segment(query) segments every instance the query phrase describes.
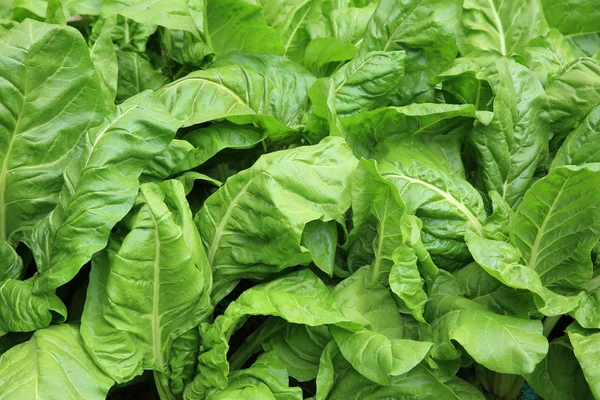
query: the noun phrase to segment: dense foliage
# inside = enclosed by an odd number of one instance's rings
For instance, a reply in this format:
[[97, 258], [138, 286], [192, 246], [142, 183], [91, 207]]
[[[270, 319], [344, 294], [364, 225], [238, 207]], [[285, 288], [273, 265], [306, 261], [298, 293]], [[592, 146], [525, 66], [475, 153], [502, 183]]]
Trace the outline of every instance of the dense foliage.
[[516, 398], [525, 380], [544, 400], [600, 399], [600, 103], [600, 7], [588, 0], [10, 0], [0, 2], [0, 398], [6, 400], [123, 398], [206, 400], [245, 399], [453, 399]]

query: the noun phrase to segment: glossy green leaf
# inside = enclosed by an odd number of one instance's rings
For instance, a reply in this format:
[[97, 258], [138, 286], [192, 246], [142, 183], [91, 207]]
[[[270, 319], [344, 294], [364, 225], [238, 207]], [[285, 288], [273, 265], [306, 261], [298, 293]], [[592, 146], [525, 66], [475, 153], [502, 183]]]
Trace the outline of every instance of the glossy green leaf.
[[263, 345], [267, 350], [272, 348], [276, 349], [280, 357], [285, 364], [290, 376], [301, 382], [309, 381], [316, 378], [319, 367], [319, 361], [325, 346], [333, 339], [326, 326], [322, 326], [312, 327], [304, 325], [290, 324], [285, 324], [285, 327], [278, 333], [270, 337]]
[[430, 82], [431, 78], [441, 72], [451, 64], [457, 54], [457, 47], [455, 41], [455, 36], [460, 19], [460, 0], [381, 0], [367, 26], [361, 46], [361, 53], [365, 54], [372, 51], [393, 51], [404, 50], [407, 55], [405, 62], [405, 76], [395, 105], [406, 105], [421, 97], [429, 101], [433, 100], [433, 86]]
[[322, 139], [327, 136], [343, 136], [344, 129], [341, 120], [338, 118], [335, 106], [335, 85], [332, 79], [328, 78], [321, 78], [316, 81], [309, 91], [308, 95], [312, 104], [312, 107], [307, 116], [305, 137], [308, 142], [312, 144], [316, 144]]
[[402, 227], [406, 214], [405, 207], [396, 187], [390, 182], [382, 178], [375, 161], [362, 159], [357, 168], [352, 187], [353, 228], [349, 235], [348, 242], [348, 257], [350, 270], [355, 270], [365, 265], [372, 265], [373, 279], [383, 283], [388, 281], [390, 270], [395, 263], [393, 259], [393, 252], [407, 240], [403, 236]]
[[542, 0], [544, 15], [550, 26], [557, 29], [562, 33], [566, 35], [581, 35], [600, 31], [600, 23], [598, 22], [600, 17], [600, 10], [592, 3], [587, 2], [583, 0]]
[[549, 113], [554, 141], [560, 141], [569, 133], [582, 123], [585, 118], [591, 110], [600, 104], [600, 64], [593, 59], [583, 58], [569, 65], [562, 74], [552, 81], [546, 89], [549, 105]]
[[419, 142], [413, 139], [385, 141], [379, 146], [376, 157], [379, 161], [379, 168], [382, 176], [392, 182], [397, 188], [409, 214], [413, 213], [423, 221], [422, 237], [423, 243], [436, 264], [441, 267], [452, 268], [463, 265], [471, 259], [464, 240], [464, 233], [469, 230], [483, 233], [483, 222], [486, 217], [481, 196], [469, 183], [461, 178], [444, 162]]
[[[127, 235], [111, 242], [108, 252], [102, 253], [94, 259], [86, 304], [82, 320], [82, 335], [88, 351], [96, 363], [119, 383], [128, 381], [146, 369], [167, 373], [169, 356], [174, 340], [202, 322], [212, 311], [208, 295], [210, 288], [209, 266], [185, 198], [182, 184], [174, 179], [159, 184], [145, 184], [140, 187], [140, 197]], [[137, 296], [127, 295], [136, 292]]]
[[108, 103], [111, 107], [116, 97], [118, 76], [118, 64], [117, 55], [112, 40], [112, 32], [116, 23], [115, 18], [107, 18], [104, 23], [101, 31], [93, 46], [91, 48], [90, 55], [102, 80], [103, 88], [106, 92]]
[[285, 53], [285, 48], [274, 29], [268, 26], [263, 15], [263, 10], [258, 1], [234, 0], [206, 0], [206, 18], [211, 45], [218, 57], [236, 53], [277, 54], [281, 55]]
[[65, 320], [67, 313], [66, 307], [62, 302], [53, 292], [38, 294], [34, 293], [33, 288], [33, 282], [30, 280], [24, 281], [13, 279], [7, 279], [0, 283], [0, 298], [3, 305], [0, 309], [0, 336], [8, 332], [26, 332], [47, 327], [54, 320], [61, 322]]
[[[250, 168], [231, 177], [217, 192], [207, 199], [195, 220], [208, 251], [208, 258], [214, 273], [215, 284], [214, 299], [221, 299], [228, 291], [227, 286], [242, 278], [262, 279], [291, 266], [309, 263], [311, 254], [299, 245], [305, 225], [311, 221], [321, 219], [325, 221], [333, 220], [344, 213], [350, 205], [350, 179], [357, 161], [341, 138], [329, 138], [314, 146], [307, 146], [264, 155]], [[317, 176], [316, 180], [306, 181], [305, 176]]]
[[536, 182], [526, 194], [514, 217], [511, 235], [513, 241], [527, 262], [527, 266], [537, 272], [544, 286], [554, 284], [569, 287], [578, 287], [588, 281], [592, 276], [591, 251], [600, 238], [600, 218], [598, 217], [600, 200], [600, 166], [596, 164], [585, 164], [581, 167], [569, 166], [555, 168], [544, 178]]
[[389, 290], [384, 286], [376, 282], [371, 281], [371, 274], [366, 267], [359, 270], [351, 276], [340, 283], [332, 293], [337, 303], [346, 315], [357, 321], [366, 321], [365, 329], [359, 330], [349, 330], [342, 327], [331, 326], [330, 330], [337, 345], [344, 356], [353, 367], [364, 376], [377, 383], [388, 386], [392, 381], [392, 376], [396, 376], [407, 372], [416, 366], [427, 354], [432, 344], [428, 342], [422, 342], [403, 339], [403, 322]]
[[326, 76], [330, 74], [330, 70], [341, 63], [353, 58], [359, 49], [351, 44], [347, 44], [334, 37], [319, 37], [312, 40], [308, 43], [304, 56], [303, 65], [305, 66], [317, 76]]
[[302, 60], [303, 55], [310, 40], [309, 34], [305, 28], [306, 24], [310, 21], [313, 14], [317, 13], [322, 1], [306, 0], [259, 0], [263, 7], [263, 11], [266, 23], [277, 32], [277, 35], [283, 45], [283, 51], [282, 55], [296, 61]]
[[475, 262], [473, 262], [453, 273], [456, 283], [460, 287], [460, 292], [463, 296], [480, 304], [490, 311], [496, 314], [514, 316], [522, 318], [529, 318], [532, 314], [537, 312], [532, 294], [526, 291], [513, 289], [507, 286], [492, 276], [483, 268]]
[[405, 53], [400, 51], [390, 51], [386, 52], [371, 52], [353, 59], [331, 75], [335, 85], [335, 98], [334, 102], [337, 114], [341, 117], [375, 109], [387, 105], [399, 89], [404, 77], [404, 65]]
[[473, 387], [469, 387], [467, 383], [457, 378], [449, 382], [444, 382], [436, 375], [434, 371], [421, 364], [417, 366], [407, 373], [393, 378], [390, 385], [382, 386], [363, 377], [344, 360], [337, 348], [328, 346], [321, 359], [319, 374], [317, 378], [317, 389], [316, 400], [361, 400], [365, 399], [372, 400], [384, 398], [404, 399], [423, 398], [434, 398], [470, 400], [483, 400], [483, 395]]
[[135, 52], [123, 51], [117, 51], [118, 73], [116, 100], [121, 102], [137, 94], [149, 89], [156, 90], [167, 82], [167, 77], [162, 74], [153, 68], [149, 61], [139, 54]]
[[59, 398], [67, 400], [78, 400], [83, 398], [93, 400], [101, 400], [106, 398], [108, 391], [114, 382], [96, 366], [86, 351], [76, 326], [70, 325], [60, 325], [37, 331], [29, 341], [18, 345], [9, 350], [0, 357], [0, 392], [5, 399], [9, 400], [32, 399], [52, 399]]
[[325, 285], [314, 273], [306, 268], [244, 291], [237, 299], [228, 306], [224, 314], [216, 318], [212, 325], [204, 324], [202, 328], [202, 336], [203, 344], [199, 358], [199, 373], [185, 392], [186, 398], [200, 398], [211, 388], [225, 389], [228, 383], [229, 365], [226, 358], [229, 347], [228, 341], [235, 329], [238, 322], [244, 317], [250, 315], [268, 315], [280, 317], [291, 323], [312, 326], [339, 324], [352, 329], [360, 329], [360, 325], [345, 316]]
[[393, 256], [394, 264], [390, 272], [389, 280], [390, 288], [404, 303], [408, 308], [415, 319], [421, 322], [426, 322], [423, 317], [424, 308], [427, 301], [427, 295], [424, 290], [424, 279], [420, 276], [417, 264], [418, 260], [414, 250], [407, 246], [403, 247], [399, 247], [394, 251]]
[[36, 278], [34, 289], [37, 294], [57, 288], [72, 279], [83, 265], [90, 260], [93, 254], [105, 247], [111, 230], [129, 211], [133, 205], [138, 191], [138, 178], [147, 162], [153, 157], [162, 153], [180, 125], [148, 91], [124, 102], [97, 127], [86, 132], [83, 151], [79, 159], [74, 159], [64, 172], [65, 184], [60, 194], [59, 203], [49, 216], [38, 224], [27, 241], [35, 257], [39, 274]]
[[9, 279], [20, 279], [24, 271], [23, 261], [14, 248], [4, 240], [0, 240], [0, 258], [1, 262], [0, 273], [0, 282]]
[[146, 24], [160, 25], [170, 29], [177, 29], [186, 30], [193, 33], [198, 33], [198, 28], [185, 0], [174, 0], [166, 2], [158, 0], [104, 0], [102, 7], [102, 16], [107, 17], [118, 13], [139, 23]]
[[140, 177], [140, 181], [145, 182], [158, 182], [167, 178], [181, 170], [181, 166], [184, 162], [184, 161], [194, 149], [193, 145], [187, 141], [178, 139], [173, 139], [163, 153], [156, 156], [146, 165]]
[[302, 400], [302, 389], [298, 387], [289, 387], [289, 379], [285, 364], [281, 360], [277, 350], [272, 350], [264, 353], [254, 362], [252, 366], [246, 369], [233, 372], [230, 377], [228, 386], [223, 390], [211, 390], [205, 397], [206, 400], [224, 400], [253, 399], [298, 400]]
[[[434, 358], [439, 357], [443, 359], [449, 355], [447, 346], [452, 346], [449, 341], [453, 340], [460, 344], [475, 361], [489, 369], [497, 372], [515, 374], [522, 374], [534, 372], [535, 367], [544, 357], [548, 350], [548, 343], [542, 332], [542, 325], [540, 321], [530, 320], [495, 314], [487, 310], [482, 306], [465, 298], [441, 293], [431, 295], [427, 308], [426, 319], [431, 323], [436, 343], [432, 352]], [[460, 356], [458, 352], [454, 357]]]
[[528, 69], [513, 61], [497, 60], [489, 72], [495, 90], [494, 108], [494, 117], [488, 125], [478, 125], [469, 133], [469, 140], [476, 154], [477, 168], [475, 172], [482, 183], [486, 192], [496, 191], [512, 206], [521, 198], [529, 186], [537, 167], [547, 156], [547, 148], [550, 135], [549, 121], [544, 113], [545, 103], [545, 93], [541, 84]]
[[477, 119], [486, 125], [491, 119], [492, 115], [486, 112], [478, 112], [473, 105], [433, 104], [413, 104], [402, 107], [392, 107], [380, 108], [372, 111], [360, 113], [343, 119], [345, 133], [348, 143], [358, 157], [370, 158], [371, 153], [378, 143], [391, 136], [399, 137], [443, 133], [459, 125]]
[[270, 131], [278, 132], [290, 130], [283, 123], [275, 119], [276, 115], [272, 115], [273, 97], [282, 96], [281, 92], [277, 90], [270, 90], [270, 82], [266, 77], [253, 70], [235, 65], [230, 66], [193, 72], [185, 77], [163, 87], [157, 91], [157, 95], [171, 113], [182, 122], [184, 126], [189, 126], [219, 119], [227, 118], [233, 122], [243, 124], [258, 122]]
[[600, 135], [600, 105], [591, 111], [580, 125], [568, 135], [564, 142], [557, 153], [552, 163], [552, 168], [568, 165], [582, 165], [586, 163], [593, 163], [600, 162], [600, 141], [598, 140]]
[[265, 132], [256, 128], [240, 126], [229, 123], [219, 123], [203, 128], [199, 128], [188, 133], [183, 137], [186, 141], [190, 142], [193, 148], [178, 167], [181, 170], [188, 170], [203, 164], [219, 152], [227, 148], [236, 149], [247, 149], [253, 147], [266, 138]]
[[534, 39], [528, 43], [525, 49], [526, 57], [526, 64], [544, 85], [562, 72], [569, 64], [576, 59], [567, 40], [560, 32], [555, 29], [551, 29], [545, 36], [539, 37]]
[[315, 76], [303, 67], [283, 57], [271, 55], [251, 54], [235, 54], [221, 59], [214, 63], [213, 68], [228, 65], [237, 65], [243, 68], [250, 69], [257, 72], [266, 78], [264, 89], [270, 99], [267, 112], [288, 126], [293, 127], [300, 124], [304, 113], [308, 107], [307, 93], [315, 81]]
[[36, 21], [28, 20], [15, 27], [0, 40], [0, 156], [0, 238], [14, 245], [56, 206], [63, 181], [62, 173], [70, 161], [78, 156], [80, 149], [77, 144], [84, 131], [100, 123], [105, 111], [99, 79], [90, 57], [88, 48], [79, 32], [70, 27], [44, 24]]
[[546, 400], [560, 400], [573, 397], [578, 399], [587, 400], [593, 398], [580, 366], [573, 352], [573, 349], [566, 337], [562, 337], [550, 342], [548, 354], [541, 363], [537, 365], [533, 373], [525, 375], [527, 382], [536, 392]]
[[523, 265], [520, 252], [513, 245], [500, 241], [485, 239], [469, 232], [466, 236], [468, 247], [476, 262], [491, 275], [507, 286], [517, 289], [529, 290], [540, 298], [536, 303], [541, 313], [550, 316], [565, 314], [573, 310], [579, 303], [582, 295], [568, 296], [562, 296], [545, 287], [540, 276], [537, 271], [529, 266]]
[[306, 225], [302, 235], [302, 245], [310, 251], [312, 260], [317, 267], [330, 276], [333, 276], [336, 252], [338, 241], [338, 224], [335, 220], [324, 222], [320, 220], [316, 220], [310, 222]]
[[568, 328], [567, 333], [575, 355], [583, 371], [584, 376], [595, 399], [600, 396], [600, 375], [597, 368], [597, 360], [600, 355], [599, 343], [600, 341], [600, 333], [596, 330], [591, 330], [585, 329], [576, 323], [572, 323]]
[[539, 0], [524, 0], [514, 4], [498, 0], [466, 0], [463, 7], [462, 28], [460, 39], [460, 51], [462, 56], [471, 57], [504, 56], [522, 55], [525, 46], [531, 39], [545, 34], [548, 28], [542, 12]]

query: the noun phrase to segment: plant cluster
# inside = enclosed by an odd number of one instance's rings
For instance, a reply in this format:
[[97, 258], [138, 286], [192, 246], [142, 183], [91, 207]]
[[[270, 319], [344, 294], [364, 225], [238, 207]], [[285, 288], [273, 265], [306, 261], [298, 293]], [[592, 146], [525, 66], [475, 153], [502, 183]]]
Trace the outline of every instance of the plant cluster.
[[526, 381], [544, 400], [600, 399], [600, 75], [600, 8], [585, 0], [11, 0], [0, 3], [0, 398], [5, 400], [139, 398], [199, 400], [254, 399], [262, 400], [439, 399], [514, 399]]

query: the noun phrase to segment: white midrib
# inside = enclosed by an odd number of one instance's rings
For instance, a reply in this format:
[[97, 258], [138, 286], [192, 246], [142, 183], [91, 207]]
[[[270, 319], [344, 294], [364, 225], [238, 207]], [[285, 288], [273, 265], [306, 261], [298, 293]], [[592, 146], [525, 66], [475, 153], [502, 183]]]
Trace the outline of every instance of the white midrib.
[[304, 14], [296, 26], [293, 30], [285, 45], [285, 50], [283, 55], [284, 57], [286, 56], [292, 41], [296, 34], [298, 30], [303, 23], [312, 7], [312, 5], [309, 5], [306, 9], [305, 13]]
[[410, 177], [398, 173], [388, 174], [391, 176], [396, 176], [407, 181], [424, 186], [440, 195], [445, 199], [452, 204], [464, 214], [467, 218], [470, 224], [475, 228], [476, 232], [482, 236], [484, 234], [482, 225], [478, 218], [467, 208], [459, 201], [448, 193], [440, 189], [439, 188], [424, 181]]
[[164, 367], [161, 350], [161, 333], [159, 307], [160, 285], [160, 259], [161, 245], [159, 237], [159, 230], [157, 222], [153, 212], [151, 210], [149, 213], [152, 219], [154, 226], [155, 256], [154, 263], [153, 286], [152, 313], [151, 319], [152, 329], [152, 346], [154, 354], [156, 358], [157, 366], [161, 371]]
[[242, 188], [233, 200], [232, 200], [227, 209], [215, 231], [215, 236], [214, 234], [213, 240], [209, 249], [208, 256], [209, 264], [212, 266], [217, 249], [226, 224], [237, 204], [243, 195], [246, 193], [249, 186], [253, 182], [254, 177], [252, 177]]
[[566, 178], [561, 187], [549, 208], [547, 213], [537, 233], [532, 246], [531, 249], [530, 259], [528, 265], [530, 268], [535, 269], [536, 264], [537, 260], [539, 247], [547, 224], [549, 221], [555, 207], [565, 186], [568, 181]]
[[492, 15], [495, 26], [499, 36], [500, 48], [501, 53], [504, 57], [506, 54], [506, 47], [505, 36], [501, 21], [500, 20], [499, 15], [492, 0], [488, 0], [488, 3], [492, 12]]

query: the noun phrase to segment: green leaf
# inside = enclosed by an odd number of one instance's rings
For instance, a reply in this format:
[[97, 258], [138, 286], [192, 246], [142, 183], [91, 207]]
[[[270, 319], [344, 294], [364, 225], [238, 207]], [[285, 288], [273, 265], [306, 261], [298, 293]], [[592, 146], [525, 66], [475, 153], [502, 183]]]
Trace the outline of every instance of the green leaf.
[[45, 22], [51, 24], [66, 25], [66, 21], [65, 14], [61, 0], [48, 0], [47, 5], [46, 13]]
[[114, 102], [117, 90], [118, 74], [118, 61], [116, 52], [112, 40], [112, 34], [115, 24], [115, 18], [106, 18], [101, 31], [90, 52], [90, 56], [100, 76], [107, 98], [107, 102], [111, 107]]
[[146, 58], [135, 52], [125, 51], [117, 51], [118, 71], [117, 91], [116, 98], [117, 102], [122, 102], [135, 95], [149, 89], [154, 90], [158, 89], [167, 82], [167, 77], [155, 69]]
[[424, 290], [424, 281], [421, 277], [417, 265], [418, 259], [413, 249], [409, 247], [398, 247], [393, 254], [394, 265], [390, 271], [389, 282], [390, 288], [404, 303], [408, 308], [415, 319], [424, 323], [426, 322], [423, 316], [425, 305], [428, 299], [427, 295]]
[[427, 354], [432, 344], [428, 342], [422, 342], [403, 339], [403, 322], [395, 303], [388, 289], [379, 283], [371, 281], [371, 274], [366, 267], [359, 270], [351, 276], [340, 283], [332, 293], [337, 303], [346, 315], [357, 321], [366, 321], [366, 329], [358, 330], [351, 330], [341, 327], [331, 326], [330, 330], [337, 345], [344, 356], [356, 370], [369, 379], [383, 385], [389, 385], [392, 381], [392, 376], [396, 376], [407, 372], [416, 366]]
[[538, 165], [546, 159], [550, 129], [547, 117], [544, 113], [545, 102], [545, 93], [541, 84], [528, 69], [513, 61], [501, 59], [487, 72], [494, 83], [495, 96], [494, 103], [494, 117], [488, 126], [478, 125], [469, 133], [469, 141], [476, 153], [477, 168], [475, 172], [482, 183], [486, 192], [496, 191], [512, 206], [519, 201], [529, 186]]
[[210, 287], [210, 269], [190, 212], [181, 183], [173, 179], [159, 184], [145, 184], [140, 187], [140, 198], [127, 233], [122, 239], [112, 240], [108, 252], [102, 253], [94, 258], [87, 300], [82, 318], [82, 335], [88, 351], [96, 363], [119, 383], [127, 382], [147, 368], [164, 373], [168, 371], [169, 356], [174, 340], [202, 322], [212, 311], [208, 295]]
[[523, 318], [529, 318], [532, 314], [537, 313], [533, 297], [530, 292], [511, 288], [502, 283], [491, 275], [483, 268], [475, 262], [473, 262], [453, 273], [454, 278], [460, 289], [460, 293], [465, 297], [476, 302], [495, 314], [508, 315]]
[[461, 400], [483, 400], [483, 395], [475, 388], [458, 378], [443, 383], [435, 372], [422, 364], [417, 366], [407, 373], [393, 378], [390, 385], [382, 386], [362, 376], [356, 371], [344, 360], [336, 346], [328, 346], [322, 355], [319, 373], [317, 380], [317, 389], [316, 400], [372, 400], [385, 398], [402, 399], [410, 399], [433, 398]]
[[[33, 282], [30, 280], [24, 281], [12, 279], [8, 279], [0, 283], [0, 297], [3, 305], [0, 309], [0, 336], [8, 332], [26, 332], [47, 327], [54, 319], [60, 322], [65, 320], [67, 313], [66, 307], [62, 302], [53, 292], [47, 293], [37, 294], [33, 292]], [[52, 316], [52, 311], [56, 314]]]
[[291, 323], [312, 326], [339, 324], [351, 329], [359, 329], [360, 325], [344, 315], [324, 283], [309, 269], [304, 269], [253, 287], [245, 291], [233, 302], [229, 305], [222, 316], [217, 317], [212, 325], [205, 324], [201, 327], [203, 344], [199, 358], [199, 373], [191, 384], [186, 390], [186, 398], [200, 398], [211, 388], [225, 389], [228, 382], [229, 366], [226, 359], [229, 346], [228, 341], [240, 320], [244, 317], [250, 315], [268, 315], [280, 317]]
[[105, 247], [111, 230], [129, 211], [133, 205], [138, 191], [138, 178], [149, 160], [164, 151], [180, 125], [148, 91], [130, 99], [118, 107], [112, 115], [107, 116], [102, 124], [86, 132], [83, 151], [80, 157], [71, 162], [64, 173], [65, 184], [60, 194], [59, 203], [46, 219], [37, 224], [27, 242], [34, 255], [39, 273], [35, 279], [34, 292], [41, 293], [57, 288], [72, 279], [83, 265], [90, 260], [93, 254]]
[[24, 271], [23, 261], [14, 248], [10, 244], [3, 240], [0, 240], [0, 258], [1, 262], [0, 273], [0, 282], [9, 279], [20, 279]]
[[455, 127], [471, 121], [475, 118], [486, 124], [490, 121], [492, 113], [480, 112], [472, 105], [436, 104], [421, 103], [400, 107], [391, 107], [381, 108], [371, 111], [361, 113], [342, 119], [345, 130], [345, 135], [349, 145], [358, 157], [371, 158], [371, 153], [378, 143], [382, 141], [387, 137], [395, 136], [397, 137], [444, 133]]
[[167, 178], [181, 170], [180, 166], [188, 156], [194, 149], [193, 145], [187, 141], [174, 138], [163, 153], [156, 156], [146, 165], [139, 180], [143, 182], [158, 182]]
[[600, 10], [595, 5], [584, 0], [542, 0], [541, 2], [543, 7], [544, 15], [550, 26], [557, 29], [562, 33], [566, 35], [581, 35], [600, 31], [600, 25], [598, 21], [600, 17]]
[[[594, 59], [584, 58], [569, 65], [564, 72], [549, 84], [546, 90], [549, 104], [549, 115], [551, 120], [553, 136], [553, 141], [560, 143], [569, 133], [582, 123], [585, 118], [600, 102], [600, 66]], [[577, 98], [577, 103], [571, 100]]]
[[381, 0], [367, 26], [361, 47], [361, 55], [373, 51], [393, 51], [404, 50], [407, 55], [405, 62], [405, 76], [395, 105], [405, 105], [417, 100], [421, 97], [429, 101], [433, 100], [433, 86], [429, 80], [449, 66], [457, 55], [457, 47], [455, 41], [455, 36], [459, 23], [461, 11], [461, 2], [457, 0]]
[[332, 79], [328, 78], [321, 78], [316, 81], [309, 91], [308, 95], [312, 104], [312, 108], [309, 112], [307, 117], [305, 138], [310, 144], [316, 144], [322, 139], [327, 136], [343, 136], [344, 129], [335, 109], [335, 85]]
[[265, 77], [268, 85], [264, 89], [270, 99], [268, 106], [268, 113], [287, 125], [293, 127], [300, 124], [304, 112], [308, 109], [307, 93], [315, 81], [315, 76], [303, 67], [289, 60], [279, 56], [255, 54], [234, 54], [215, 62], [212, 67], [218, 67], [228, 65], [235, 65], [255, 71]]
[[[306, 146], [263, 155], [252, 167], [233, 176], [214, 194], [207, 199], [195, 220], [208, 251], [208, 258], [214, 273], [215, 285], [213, 301], [218, 301], [232, 289], [231, 285], [241, 278], [263, 279], [286, 268], [310, 262], [310, 253], [299, 244], [306, 223], [316, 220], [331, 221], [342, 215], [350, 205], [350, 179], [357, 161], [341, 138], [329, 138], [314, 146]], [[315, 180], [306, 181], [306, 176], [316, 176]]]
[[567, 333], [575, 355], [583, 371], [584, 376], [595, 399], [600, 396], [600, 375], [597, 368], [597, 360], [600, 355], [600, 352], [598, 344], [600, 340], [600, 331], [584, 329], [578, 323], [572, 323], [567, 329]]
[[534, 39], [528, 43], [525, 49], [526, 57], [526, 64], [531, 71], [537, 76], [540, 81], [544, 85], [562, 72], [571, 62], [575, 61], [575, 57], [567, 40], [560, 32], [555, 29], [551, 29], [545, 36], [539, 37]]
[[471, 257], [464, 241], [464, 233], [470, 229], [482, 234], [484, 221], [486, 216], [481, 195], [466, 181], [458, 176], [446, 163], [441, 160], [424, 145], [413, 139], [383, 141], [379, 147], [375, 158], [379, 160], [379, 168], [382, 176], [390, 181], [397, 187], [408, 213], [416, 215], [423, 221], [422, 237], [424, 246], [429, 252], [434, 262], [440, 267], [455, 268], [468, 262]]
[[277, 32], [277, 35], [283, 45], [283, 50], [282, 55], [295, 61], [299, 61], [303, 59], [303, 55], [310, 40], [309, 34], [306, 29], [306, 25], [312, 18], [314, 14], [318, 12], [322, 2], [311, 0], [259, 0], [263, 7], [264, 18], [267, 24]]
[[548, 28], [538, 0], [523, 0], [515, 4], [505, 2], [501, 0], [466, 0], [463, 7], [462, 28], [460, 35], [460, 52], [463, 57], [507, 56], [522, 55], [526, 44], [532, 39], [545, 34]]
[[319, 361], [322, 353], [325, 347], [332, 339], [331, 334], [326, 326], [322, 326], [312, 327], [304, 325], [290, 324], [286, 324], [283, 329], [263, 343], [263, 347], [267, 350], [272, 348], [276, 349], [280, 357], [286, 366], [290, 376], [301, 382], [309, 381], [316, 378], [319, 370]]
[[567, 287], [577, 288], [592, 278], [592, 268], [591, 251], [600, 238], [600, 220], [598, 204], [600, 204], [600, 164], [585, 164], [581, 167], [573, 166], [566, 166], [552, 169], [546, 177], [536, 182], [526, 194], [522, 202], [515, 213], [511, 235], [513, 242], [523, 255], [528, 267], [536, 271], [544, 285], [561, 285]]
[[552, 316], [565, 314], [573, 310], [579, 303], [582, 295], [570, 296], [562, 296], [545, 287], [539, 274], [532, 268], [521, 263], [521, 254], [513, 245], [500, 241], [485, 239], [471, 233], [467, 233], [466, 237], [470, 252], [475, 260], [484, 270], [507, 286], [517, 289], [529, 290], [540, 298], [535, 300], [539, 310], [543, 315]]
[[573, 397], [578, 399], [587, 400], [594, 399], [585, 379], [581, 368], [573, 352], [573, 349], [566, 336], [552, 341], [549, 346], [549, 350], [547, 355], [541, 363], [537, 365], [533, 373], [525, 375], [528, 384], [541, 396], [547, 400], [560, 400]]
[[196, 71], [158, 90], [157, 95], [171, 113], [182, 122], [184, 127], [220, 119], [227, 119], [235, 123], [242, 124], [259, 123], [270, 132], [286, 132], [290, 129], [276, 119], [280, 115], [274, 115], [274, 111], [272, 104], [276, 103], [276, 99], [282, 99], [284, 94], [277, 90], [270, 90], [272, 84], [266, 77], [251, 69], [235, 65], [225, 67]]
[[335, 259], [338, 240], [338, 224], [335, 220], [324, 222], [320, 220], [315, 220], [306, 224], [302, 235], [302, 245], [310, 251], [312, 260], [317, 267], [331, 277], [334, 271]]
[[258, 5], [258, 1], [234, 0], [206, 0], [206, 19], [212, 47], [218, 57], [236, 53], [278, 54], [282, 56], [285, 52], [285, 47], [280, 41], [275, 30], [268, 26], [263, 15], [263, 7]]
[[[285, 366], [276, 350], [271, 350], [262, 354], [253, 364], [250, 368], [233, 372], [230, 377], [228, 386], [223, 390], [211, 390], [204, 399], [209, 400], [224, 400], [251, 399], [253, 398], [283, 400], [302, 400], [302, 389], [298, 387], [289, 387], [289, 382], [288, 373]], [[255, 393], [258, 389], [261, 394]]]
[[389, 51], [387, 52], [371, 52], [353, 59], [331, 75], [335, 85], [335, 98], [334, 102], [337, 114], [342, 117], [386, 106], [398, 91], [404, 77], [404, 65], [405, 53], [401, 51]]
[[86, 45], [79, 32], [71, 27], [45, 24], [28, 19], [0, 38], [0, 103], [0, 238], [13, 246], [56, 206], [63, 181], [62, 173], [71, 160], [78, 157], [80, 150], [77, 144], [84, 131], [100, 123], [105, 111], [100, 83]]
[[308, 44], [304, 55], [303, 64], [306, 67], [316, 75], [321, 77], [330, 75], [331, 70], [341, 63], [353, 58], [358, 50], [354, 45], [345, 43], [334, 37], [319, 37], [311, 40]]
[[600, 162], [600, 143], [599, 139], [600, 133], [600, 106], [593, 109], [579, 126], [569, 134], [557, 153], [552, 163], [552, 168], [569, 165], [582, 165], [586, 163], [591, 163]]
[[475, 361], [489, 369], [497, 372], [515, 374], [524, 374], [533, 372], [536, 366], [546, 355], [548, 348], [548, 343], [542, 332], [542, 325], [540, 321], [530, 320], [494, 314], [475, 302], [462, 297], [440, 293], [431, 295], [426, 312], [426, 318], [431, 324], [436, 344], [431, 352], [434, 358], [446, 359], [457, 358], [460, 354], [449, 351], [452, 339], [460, 344]]
[[35, 332], [31, 339], [10, 349], [0, 357], [0, 390], [6, 400], [29, 399], [48, 399], [59, 398], [67, 400], [78, 400], [83, 398], [93, 400], [104, 400], [114, 382], [96, 366], [84, 348], [77, 327], [72, 325], [58, 325]]
[[102, 16], [106, 18], [114, 14], [118, 14], [142, 24], [150, 24], [163, 26], [169, 29], [176, 29], [185, 30], [197, 34], [198, 28], [185, 0], [174, 0], [166, 2], [158, 0], [104, 0], [102, 8]]
[[405, 207], [396, 187], [390, 182], [382, 177], [375, 161], [361, 159], [355, 174], [352, 189], [353, 228], [348, 236], [348, 260], [349, 268], [353, 271], [365, 265], [372, 265], [372, 279], [382, 283], [386, 283], [391, 269], [395, 263], [393, 259], [393, 252], [407, 240], [403, 236], [402, 227], [406, 214]]

